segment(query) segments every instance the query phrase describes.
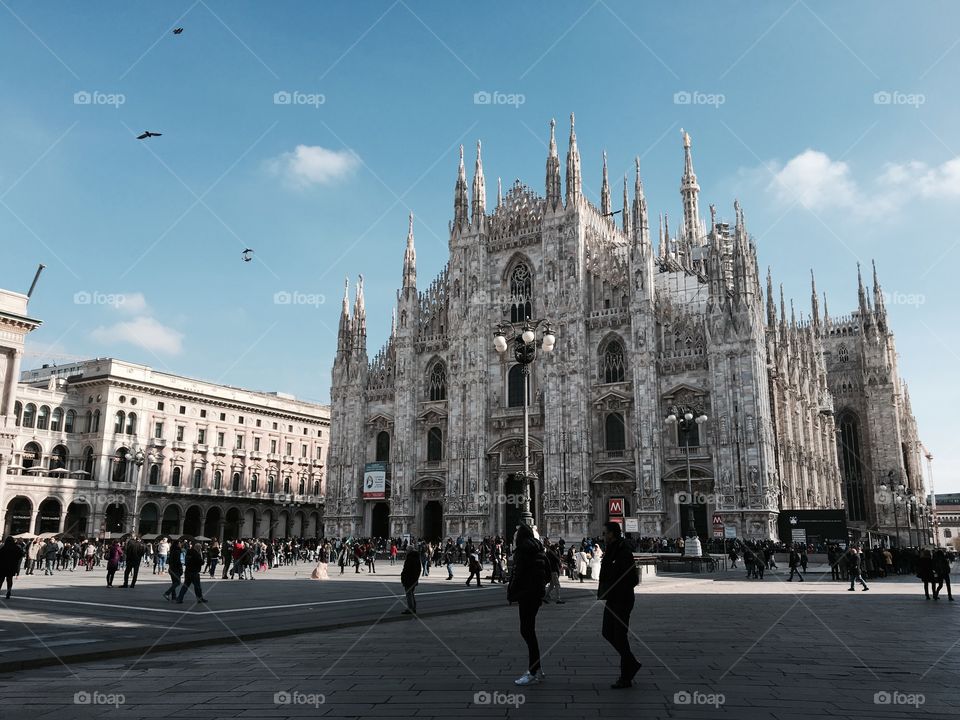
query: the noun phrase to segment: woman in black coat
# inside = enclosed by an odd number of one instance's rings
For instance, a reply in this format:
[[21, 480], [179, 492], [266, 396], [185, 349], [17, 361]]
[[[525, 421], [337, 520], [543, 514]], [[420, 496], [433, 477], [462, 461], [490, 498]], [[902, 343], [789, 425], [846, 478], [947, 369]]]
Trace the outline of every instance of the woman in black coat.
[[4, 581], [6, 582], [7, 591], [5, 596], [8, 600], [11, 596], [13, 578], [18, 572], [23, 555], [23, 551], [16, 542], [12, 536], [8, 536], [0, 548], [0, 590], [2, 590]]
[[519, 603], [520, 633], [528, 648], [528, 671], [514, 682], [518, 685], [526, 685], [538, 683], [543, 679], [538, 641], [536, 634], [536, 617], [545, 595], [546, 584], [550, 581], [549, 566], [543, 546], [540, 541], [536, 539], [530, 526], [523, 524], [517, 529], [515, 543], [516, 548], [511, 567], [511, 578], [507, 590], [508, 601]]
[[943, 549], [937, 549], [932, 556], [932, 568], [936, 579], [936, 583], [934, 589], [934, 599], [939, 599], [939, 595], [945, 583], [946, 585], [949, 600], [953, 601], [954, 599], [950, 582], [950, 564]]
[[923, 583], [924, 590], [926, 599], [930, 599], [930, 586], [934, 585], [934, 593], [936, 596], [936, 588], [933, 567], [933, 562], [929, 550], [922, 550], [921, 554], [917, 562], [917, 575]]
[[401, 614], [416, 614], [416, 607], [415, 592], [422, 570], [421, 560], [419, 551], [412, 549], [406, 553], [403, 567], [401, 573], [401, 582], [406, 596], [407, 608]]

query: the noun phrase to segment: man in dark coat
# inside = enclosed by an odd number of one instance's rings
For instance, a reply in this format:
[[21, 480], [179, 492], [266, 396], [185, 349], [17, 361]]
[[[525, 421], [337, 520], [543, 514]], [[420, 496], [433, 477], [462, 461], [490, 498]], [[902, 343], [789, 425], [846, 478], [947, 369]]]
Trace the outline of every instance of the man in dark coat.
[[634, 604], [634, 587], [640, 582], [632, 551], [623, 540], [620, 523], [608, 522], [605, 526], [605, 539], [606, 551], [602, 557], [598, 588], [598, 599], [606, 601], [602, 626], [602, 635], [620, 655], [620, 676], [610, 687], [617, 689], [631, 687], [633, 678], [642, 666], [631, 652], [628, 637], [630, 617]]
[[196, 602], [201, 603], [207, 603], [203, 597], [200, 582], [200, 577], [204, 562], [203, 555], [201, 551], [201, 543], [193, 540], [185, 555], [185, 568], [184, 581], [176, 601], [181, 604], [184, 602], [184, 597], [188, 589], [193, 586], [196, 597]]
[[415, 592], [422, 570], [420, 554], [417, 550], [411, 549], [406, 554], [400, 578], [406, 596], [407, 608], [401, 614], [416, 614], [416, 607]]
[[6, 597], [8, 600], [11, 596], [13, 577], [18, 572], [24, 553], [12, 536], [8, 536], [0, 548], [0, 589], [1, 591], [5, 580], [7, 589]]
[[[125, 562], [124, 582], [121, 588], [134, 587], [137, 579], [139, 570], [145, 550], [145, 548], [136, 535], [132, 535], [128, 540], [124, 548]], [[130, 578], [132, 572], [132, 582]]]
[[858, 547], [852, 547], [845, 556], [847, 568], [849, 573], [850, 583], [849, 591], [854, 591], [857, 580], [861, 583], [863, 592], [869, 589], [862, 577], [861, 572], [862, 565]]
[[535, 536], [531, 527], [522, 523], [516, 531], [515, 540], [516, 549], [511, 564], [510, 580], [507, 590], [507, 598], [509, 602], [517, 602], [519, 606], [520, 634], [528, 647], [528, 671], [514, 682], [521, 686], [539, 683], [544, 677], [541, 667], [541, 660], [538, 641], [536, 634], [536, 616], [542, 604], [546, 586], [549, 581], [549, 564], [542, 544]]
[[789, 559], [790, 575], [787, 581], [792, 581], [795, 573], [799, 578], [802, 583], [804, 578], [799, 569], [802, 561], [801, 556], [795, 547], [790, 550]]

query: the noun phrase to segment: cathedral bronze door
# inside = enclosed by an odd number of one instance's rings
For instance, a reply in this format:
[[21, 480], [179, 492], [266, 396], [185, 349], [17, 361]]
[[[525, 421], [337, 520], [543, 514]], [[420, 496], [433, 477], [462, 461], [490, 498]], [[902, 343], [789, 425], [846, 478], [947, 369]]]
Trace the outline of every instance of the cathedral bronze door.
[[423, 522], [422, 535], [424, 539], [432, 542], [436, 542], [442, 539], [443, 531], [443, 510], [441, 502], [436, 500], [426, 502], [423, 511]]
[[387, 538], [389, 535], [389, 517], [390, 511], [388, 503], [384, 502], [379, 502], [373, 505], [371, 516], [371, 537], [378, 538]]

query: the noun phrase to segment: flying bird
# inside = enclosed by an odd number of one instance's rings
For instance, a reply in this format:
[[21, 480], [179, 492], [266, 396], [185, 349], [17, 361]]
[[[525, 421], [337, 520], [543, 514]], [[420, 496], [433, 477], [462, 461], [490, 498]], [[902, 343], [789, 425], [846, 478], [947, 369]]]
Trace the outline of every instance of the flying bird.
[[173, 34], [178, 35], [182, 33], [184, 29], [185, 28], [179, 27], [172, 30]]
[[142, 134], [137, 136], [137, 140], [141, 140], [153, 137], [158, 137], [162, 135], [162, 133], [158, 133], [149, 131], [144, 131]]
[[247, 248], [241, 254], [242, 258], [244, 262], [249, 262], [252, 260], [254, 251], [253, 249]]
[[605, 213], [604, 216], [607, 217], [611, 217], [618, 214], [622, 212], [622, 210], [617, 210], [609, 213]]

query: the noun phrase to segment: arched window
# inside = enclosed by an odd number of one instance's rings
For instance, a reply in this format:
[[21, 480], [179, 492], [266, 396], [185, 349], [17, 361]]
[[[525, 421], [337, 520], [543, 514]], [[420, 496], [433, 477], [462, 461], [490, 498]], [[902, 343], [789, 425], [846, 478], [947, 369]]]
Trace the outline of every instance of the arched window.
[[42, 458], [42, 448], [36, 443], [28, 443], [24, 448], [22, 455], [22, 462], [24, 469], [28, 469], [41, 466]]
[[128, 452], [127, 448], [120, 447], [117, 451], [113, 459], [113, 474], [112, 478], [114, 482], [127, 482], [128, 463], [127, 456]]
[[519, 322], [532, 318], [532, 278], [528, 266], [524, 263], [519, 263], [513, 268], [510, 277], [511, 322]]
[[443, 460], [443, 437], [441, 428], [437, 427], [431, 427], [428, 432], [427, 439], [427, 460], [430, 462], [439, 462]]
[[240, 473], [236, 472], [232, 474], [231, 489], [234, 492], [239, 492], [241, 483], [241, 477]]
[[202, 487], [203, 474], [201, 469], [198, 468], [194, 470], [193, 477], [193, 487], [198, 489]]
[[290, 476], [285, 476], [283, 480], [283, 494], [290, 494]]
[[429, 377], [429, 399], [432, 401], [441, 401], [446, 400], [446, 378], [445, 367], [443, 363], [438, 361], [432, 366]]
[[76, 412], [72, 409], [67, 411], [65, 418], [64, 431], [70, 434], [74, 433], [76, 430]]
[[48, 425], [50, 417], [50, 408], [45, 405], [40, 407], [37, 419], [37, 423], [36, 425], [37, 429], [44, 430], [48, 429]]
[[62, 409], [58, 407], [52, 413], [50, 425], [50, 430], [54, 432], [60, 432], [63, 427], [63, 421], [64, 413]]
[[625, 448], [626, 437], [624, 416], [621, 413], [615, 412], [607, 415], [605, 422], [605, 445], [608, 455], [614, 457], [621, 457]]
[[267, 493], [274, 494], [276, 485], [276, 477], [272, 474], [268, 476], [267, 487]]
[[84, 452], [83, 459], [83, 470], [86, 474], [88, 478], [93, 479], [94, 469], [94, 451], [92, 447], [87, 447]]
[[250, 488], [250, 493], [257, 493], [259, 490], [259, 475], [255, 473], [251, 475]]
[[21, 424], [22, 415], [23, 411], [23, 407], [21, 402], [17, 401], [15, 404], [14, 412], [15, 418], [15, 425], [19, 427]]
[[66, 469], [68, 464], [68, 449], [63, 445], [56, 445], [51, 452], [50, 469]]
[[179, 467], [174, 467], [172, 474], [172, 486], [179, 487], [181, 484], [182, 469]]
[[114, 433], [122, 433], [124, 429], [125, 421], [126, 417], [124, 411], [117, 411], [115, 418]]
[[838, 348], [838, 358], [840, 362], [849, 362], [849, 351], [845, 345], [840, 345]]
[[[510, 370], [508, 374], [508, 407], [524, 407], [524, 392], [525, 382], [522, 365], [516, 364]], [[527, 398], [529, 403], [529, 389], [528, 387]]]
[[150, 468], [148, 484], [152, 485], [158, 485], [159, 483], [160, 468], [158, 464], [153, 464]]
[[101, 414], [99, 409], [94, 411], [93, 415], [91, 432], [99, 432]]
[[377, 434], [376, 441], [375, 461], [380, 462], [388, 462], [390, 457], [390, 447], [391, 441], [390, 434], [386, 431], [382, 431]]
[[948, 539], [952, 538], [952, 533], [951, 529], [947, 528], [945, 528], [943, 532], [944, 532], [944, 537]]
[[126, 434], [132, 435], [136, 433], [137, 423], [137, 417], [136, 413], [131, 412], [127, 417], [126, 428]]
[[223, 474], [221, 470], [216, 470], [214, 476], [214, 490], [221, 490], [222, 484]]
[[[695, 448], [700, 446], [700, 425], [693, 420], [691, 421], [684, 421], [676, 423], [677, 433], [677, 443], [679, 447]], [[689, 414], [697, 415], [691, 409]]]
[[319, 496], [320, 494], [320, 482], [317, 480], [313, 482], [313, 495], [315, 496]]
[[305, 478], [301, 477], [298, 484], [298, 494], [300, 495], [304, 495], [305, 493]]
[[623, 382], [625, 377], [625, 372], [624, 349], [622, 344], [618, 339], [613, 339], [606, 343], [601, 351], [600, 362], [600, 381], [604, 383], [610, 383]]
[[24, 407], [22, 426], [26, 428], [34, 428], [36, 420], [36, 407], [33, 403], [29, 403]]
[[841, 471], [844, 482], [846, 494], [846, 507], [849, 521], [865, 521], [865, 497], [863, 483], [863, 469], [861, 459], [861, 449], [859, 423], [857, 417], [851, 412], [847, 411], [840, 414], [838, 420], [839, 436], [838, 451]]
[[85, 415], [84, 427], [83, 432], [88, 433], [92, 431], [93, 423], [93, 413], [88, 410]]

